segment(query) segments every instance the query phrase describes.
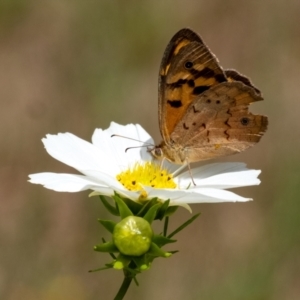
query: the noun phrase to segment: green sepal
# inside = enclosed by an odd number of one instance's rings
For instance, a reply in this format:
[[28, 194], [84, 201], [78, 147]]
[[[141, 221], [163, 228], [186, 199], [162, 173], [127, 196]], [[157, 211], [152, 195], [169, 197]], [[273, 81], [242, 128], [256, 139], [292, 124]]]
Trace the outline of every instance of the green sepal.
[[166, 202], [165, 200], [161, 206], [158, 211], [155, 219], [157, 219], [162, 220], [165, 216], [166, 213], [169, 206], [170, 200], [167, 200]]
[[170, 216], [176, 212], [179, 206], [170, 206], [166, 209], [168, 210], [165, 212], [165, 217]]
[[123, 200], [126, 204], [133, 214], [133, 215], [137, 215], [139, 211], [140, 211], [143, 206], [142, 204], [127, 198], [122, 198]]
[[149, 209], [157, 203], [157, 198], [154, 198], [150, 200], [145, 202], [145, 203], [137, 214], [137, 216], [142, 217], [146, 214]]
[[130, 259], [128, 256], [125, 256], [121, 254], [116, 258], [116, 260], [113, 264], [113, 268], [116, 269], [120, 270], [126, 268], [129, 264], [131, 260]]
[[148, 255], [158, 257], [162, 257], [166, 258], [171, 256], [172, 254], [173, 253], [163, 251], [159, 246], [152, 242], [149, 250], [147, 253]]
[[129, 216], [133, 216], [133, 214], [121, 197], [119, 197], [116, 193], [113, 197], [114, 200], [116, 201], [121, 219], [123, 219]]
[[[112, 258], [114, 261], [116, 258], [116, 257], [111, 251], [109, 254]], [[106, 240], [103, 238], [101, 239], [103, 243], [106, 243]], [[107, 264], [106, 263], [106, 265], [107, 265]]]
[[166, 237], [170, 238], [182, 230], [194, 221], [201, 213], [199, 213], [195, 215], [189, 219], [175, 230], [170, 234]]
[[150, 264], [148, 260], [147, 260], [145, 255], [138, 257], [132, 257], [132, 260], [135, 264], [137, 266], [138, 270], [143, 271], [150, 269]]
[[160, 235], [158, 235], [154, 234], [152, 238], [152, 242], [159, 246], [160, 247], [161, 247], [167, 244], [176, 242], [178, 240], [171, 239], [167, 237]]
[[117, 208], [109, 203], [104, 196], [100, 195], [99, 197], [101, 201], [105, 207], [111, 214], [116, 216], [120, 216], [120, 214]]
[[148, 224], [151, 224], [155, 218], [156, 216], [157, 210], [162, 206], [160, 205], [162, 204], [158, 203], [156, 204], [149, 208], [149, 209], [143, 217], [143, 219], [144, 219], [150, 223]]
[[113, 242], [108, 242], [98, 245], [94, 246], [94, 250], [100, 252], [105, 252], [116, 253], [120, 251], [118, 249]]
[[98, 222], [102, 225], [111, 233], [113, 233], [114, 228], [117, 223], [113, 221], [109, 220], [104, 220], [98, 219]]

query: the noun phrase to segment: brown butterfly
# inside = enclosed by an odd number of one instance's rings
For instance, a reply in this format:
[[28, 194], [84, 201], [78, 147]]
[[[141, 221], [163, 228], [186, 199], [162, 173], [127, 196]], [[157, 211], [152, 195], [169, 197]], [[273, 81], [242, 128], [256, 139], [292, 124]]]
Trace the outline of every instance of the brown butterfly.
[[169, 43], [164, 53], [159, 72], [159, 124], [163, 141], [150, 152], [157, 158], [165, 158], [176, 164], [187, 164], [242, 152], [257, 143], [267, 128], [268, 120], [266, 116], [252, 114], [248, 110], [249, 104], [263, 99], [259, 90], [253, 86], [249, 79], [233, 70], [223, 70], [219, 64], [217, 59], [196, 33], [189, 29], [183, 29], [176, 33]]

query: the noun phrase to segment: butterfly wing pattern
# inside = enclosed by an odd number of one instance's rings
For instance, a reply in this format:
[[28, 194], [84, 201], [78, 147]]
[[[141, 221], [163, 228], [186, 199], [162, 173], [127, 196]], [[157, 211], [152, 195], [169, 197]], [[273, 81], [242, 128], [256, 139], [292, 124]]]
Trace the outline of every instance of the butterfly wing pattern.
[[188, 106], [197, 96], [210, 87], [221, 82], [225, 82], [226, 78], [222, 69], [220, 68], [216, 58], [204, 44], [199, 36], [189, 29], [182, 29], [171, 39], [165, 51], [161, 64], [159, 75], [159, 120], [162, 137], [166, 141], [170, 141], [170, 135], [174, 129], [175, 125], [180, 121]]
[[256, 144], [267, 129], [268, 119], [264, 116], [251, 114], [248, 110], [250, 103], [263, 100], [260, 91], [254, 87], [248, 78], [233, 70], [222, 70], [216, 58], [196, 33], [189, 29], [182, 29], [172, 38], [165, 51], [162, 61], [159, 74], [159, 124], [163, 141], [152, 153], [157, 157], [163, 157], [177, 164], [183, 164], [205, 160], [241, 152]]

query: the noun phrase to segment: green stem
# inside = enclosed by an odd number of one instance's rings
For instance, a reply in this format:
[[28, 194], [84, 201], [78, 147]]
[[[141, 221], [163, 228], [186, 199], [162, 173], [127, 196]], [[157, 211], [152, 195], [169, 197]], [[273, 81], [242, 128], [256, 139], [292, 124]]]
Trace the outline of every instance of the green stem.
[[177, 229], [167, 236], [168, 238], [172, 238], [175, 234], [179, 232], [194, 221], [200, 214], [201, 213], [199, 213], [195, 215], [188, 220], [180, 226]]
[[163, 232], [163, 236], [167, 237], [165, 236], [167, 236], [167, 232], [168, 228], [169, 217], [166, 217], [165, 219]]
[[120, 288], [114, 300], [122, 300], [124, 297], [131, 283], [133, 278], [132, 277], [130, 274], [125, 274], [128, 272], [124, 271], [124, 279]]

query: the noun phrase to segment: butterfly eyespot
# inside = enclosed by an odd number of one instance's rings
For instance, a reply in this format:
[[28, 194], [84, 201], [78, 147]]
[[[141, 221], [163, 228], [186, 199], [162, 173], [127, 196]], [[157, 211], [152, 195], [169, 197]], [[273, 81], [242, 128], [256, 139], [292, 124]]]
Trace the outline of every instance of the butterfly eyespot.
[[189, 61], [187, 61], [187, 63], [186, 61], [184, 65], [186, 69], [191, 69], [193, 67], [193, 63]]
[[221, 103], [219, 99], [218, 101], [217, 99], [216, 104], [220, 104]]
[[212, 100], [208, 99], [207, 98], [206, 103], [211, 103], [211, 101]]
[[248, 119], [250, 118], [245, 117], [241, 118], [240, 123], [241, 121], [241, 124], [245, 126], [249, 124], [250, 120]]

